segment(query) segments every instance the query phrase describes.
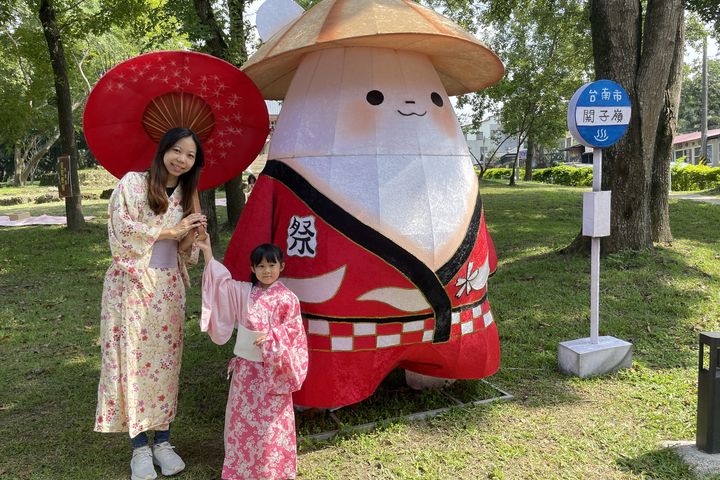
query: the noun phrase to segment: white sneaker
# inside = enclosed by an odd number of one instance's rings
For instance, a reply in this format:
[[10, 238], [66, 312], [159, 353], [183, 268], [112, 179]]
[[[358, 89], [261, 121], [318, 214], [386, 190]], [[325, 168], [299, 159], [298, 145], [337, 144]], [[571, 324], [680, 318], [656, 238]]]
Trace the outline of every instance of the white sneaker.
[[153, 480], [157, 478], [157, 475], [153, 463], [153, 459], [152, 452], [149, 446], [142, 446], [144, 447], [134, 448], [131, 463], [132, 480]]
[[169, 476], [180, 472], [185, 468], [185, 464], [181, 458], [173, 451], [175, 447], [169, 444], [169, 442], [163, 442], [153, 446], [153, 462], [161, 468], [161, 471], [164, 476]]

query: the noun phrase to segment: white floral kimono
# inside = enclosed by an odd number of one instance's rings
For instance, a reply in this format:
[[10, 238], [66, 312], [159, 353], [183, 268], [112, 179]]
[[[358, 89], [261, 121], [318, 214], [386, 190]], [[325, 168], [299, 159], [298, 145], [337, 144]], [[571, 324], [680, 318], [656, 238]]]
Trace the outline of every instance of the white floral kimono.
[[146, 430], [166, 430], [176, 414], [179, 375], [183, 346], [183, 328], [185, 316], [185, 289], [189, 282], [186, 265], [197, 263], [198, 250], [195, 246], [189, 254], [179, 254], [177, 241], [157, 239], [162, 229], [171, 228], [183, 219], [181, 186], [177, 187], [170, 197], [167, 212], [157, 215], [151, 210], [147, 201], [147, 173], [130, 172], [121, 179], [111, 197], [108, 208], [108, 232], [113, 261], [105, 276], [102, 300], [100, 335], [102, 359], [95, 427], [98, 432], [129, 432], [131, 438]]

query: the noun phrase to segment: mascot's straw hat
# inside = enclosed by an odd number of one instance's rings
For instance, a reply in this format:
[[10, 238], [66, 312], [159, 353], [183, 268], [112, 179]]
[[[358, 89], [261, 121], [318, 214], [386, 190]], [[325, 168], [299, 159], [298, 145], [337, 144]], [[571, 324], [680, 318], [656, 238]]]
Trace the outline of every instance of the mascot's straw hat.
[[[293, 18], [266, 41], [242, 68], [258, 87], [266, 99], [283, 99], [304, 54], [322, 49], [341, 47], [374, 47], [417, 52], [429, 56], [449, 96], [477, 91], [496, 83], [505, 74], [501, 60], [481, 42], [449, 19], [410, 0], [323, 0], [297, 18]], [[258, 29], [263, 7], [269, 10], [288, 0], [269, 0], [258, 12]]]

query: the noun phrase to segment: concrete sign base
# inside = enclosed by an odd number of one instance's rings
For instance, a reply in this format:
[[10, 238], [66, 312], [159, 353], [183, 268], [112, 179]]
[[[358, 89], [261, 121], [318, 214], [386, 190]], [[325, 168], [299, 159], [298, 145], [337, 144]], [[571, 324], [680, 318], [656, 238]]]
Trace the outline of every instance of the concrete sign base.
[[695, 441], [668, 441], [663, 443], [663, 447], [670, 448], [676, 452], [684, 461], [688, 465], [694, 470], [695, 474], [701, 477], [712, 476], [714, 477], [720, 473], [720, 454], [709, 454], [697, 449]]
[[631, 367], [632, 359], [632, 344], [611, 336], [600, 336], [598, 344], [592, 344], [590, 337], [561, 342], [558, 348], [558, 362], [560, 370], [564, 373], [577, 376], [583, 378], [601, 375], [625, 368]]

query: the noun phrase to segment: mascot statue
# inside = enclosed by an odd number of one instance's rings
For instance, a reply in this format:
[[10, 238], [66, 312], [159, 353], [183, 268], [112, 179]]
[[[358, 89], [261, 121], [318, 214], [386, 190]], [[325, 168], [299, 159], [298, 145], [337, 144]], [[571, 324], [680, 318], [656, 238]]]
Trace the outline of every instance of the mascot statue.
[[485, 45], [445, 17], [410, 0], [323, 0], [306, 12], [289, 0], [269, 0], [258, 10], [258, 28], [265, 41], [243, 68], [267, 99], [281, 99], [284, 103], [271, 139], [267, 164], [259, 177], [223, 260], [235, 278], [248, 280], [250, 251], [259, 244], [272, 241], [286, 251], [285, 283], [301, 300], [310, 353], [308, 377], [293, 399], [299, 405], [334, 409], [369, 397], [388, 373], [398, 367], [410, 372], [411, 384], [430, 385], [433, 379], [478, 379], [494, 374], [499, 367], [499, 339], [487, 293], [487, 280], [496, 268], [496, 254], [486, 226], [476, 173], [449, 96], [476, 91], [498, 82], [504, 71], [501, 61]]

